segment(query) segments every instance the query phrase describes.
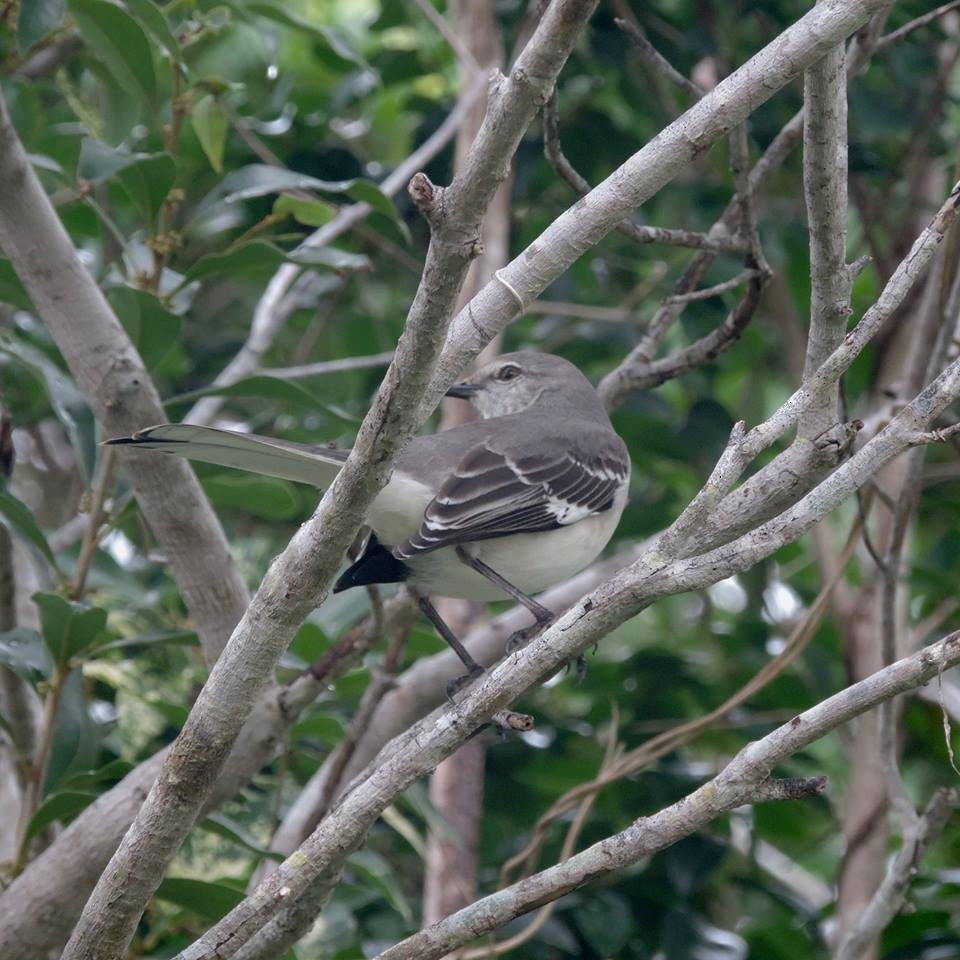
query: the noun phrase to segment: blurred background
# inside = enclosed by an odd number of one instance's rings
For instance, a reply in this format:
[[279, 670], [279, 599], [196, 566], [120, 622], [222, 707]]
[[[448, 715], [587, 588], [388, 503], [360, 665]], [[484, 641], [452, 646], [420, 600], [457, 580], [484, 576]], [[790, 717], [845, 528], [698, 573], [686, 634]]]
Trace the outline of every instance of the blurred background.
[[[192, 419], [306, 442], [350, 444], [402, 329], [423, 261], [429, 232], [400, 184], [379, 186], [440, 129], [491, 63], [509, 63], [535, 27], [539, 7], [514, 0], [382, 0], [73, 1], [62, 6], [0, 3], [0, 79], [13, 121], [85, 265], [98, 280], [157, 382], [171, 420]], [[807, 645], [761, 689], [687, 740], [674, 741], [601, 790], [580, 816], [575, 805], [546, 829], [536, 862], [555, 863], [573, 825], [577, 850], [676, 800], [718, 771], [740, 747], [860, 676], [879, 609], [875, 552], [885, 550], [882, 512], [905, 493], [895, 475], [878, 477], [870, 523], [876, 543], [858, 536], [826, 617], [807, 617], [865, 506], [853, 500], [797, 544], [707, 591], [668, 598], [606, 637], [591, 657], [585, 682], [561, 673], [519, 705], [537, 718], [532, 733], [480, 744], [451, 812], [426, 783], [413, 786], [379, 823], [297, 956], [347, 958], [371, 955], [419, 927], [430, 872], [450, 868], [428, 854], [428, 837], [456, 839], [449, 821], [475, 798], [476, 864], [460, 867], [466, 889], [495, 890], [504, 862], [526, 846], [538, 817], [615, 757], [722, 705], [801, 633]], [[53, 717], [41, 792], [30, 802], [29, 850], [19, 850], [14, 816], [0, 826], [0, 854], [10, 876], [100, 793], [175, 736], [206, 673], [185, 607], [121, 470], [104, 463], [98, 426], [8, 262], [0, 258], [0, 392], [4, 421], [3, 552], [13, 563], [16, 606], [0, 637], [7, 729], [14, 700], [28, 717]], [[515, 958], [801, 959], [823, 957], [844, 884], [873, 889], [899, 839], [888, 831], [884, 786], [869, 775], [879, 762], [849, 728], [818, 742], [785, 765], [785, 775], [831, 777], [823, 798], [740, 809], [646, 863], [570, 895], [508, 954]], [[801, 377], [811, 284], [799, 148], [774, 172], [756, 198], [762, 246], [774, 272], [753, 319], [730, 349], [692, 372], [621, 399], [612, 416], [634, 459], [631, 495], [611, 555], [668, 526], [703, 483], [737, 419], [754, 425], [785, 399]], [[637, 27], [680, 72], [708, 89], [804, 13], [803, 2], [604, 1], [562, 74], [554, 106], [563, 153], [588, 183], [597, 184], [694, 101], [650, 65], [615, 17]], [[873, 258], [853, 286], [853, 319], [861, 317], [957, 177], [959, 16], [950, 13], [876, 50], [868, 69], [850, 80], [850, 259]], [[385, 652], [381, 643], [300, 715], [276, 759], [194, 831], [141, 923], [133, 956], [170, 957], [240, 899], [297, 796], [342, 738]], [[672, 294], [694, 251], [613, 233], [579, 260], [503, 337], [502, 350], [531, 347], [563, 354], [597, 383], [636, 346], [664, 297]], [[929, 452], [908, 537], [901, 599], [907, 648], [955, 628], [960, 557], [958, 453], [949, 443]], [[318, 501], [314, 489], [201, 464], [196, 468], [251, 589]], [[960, 825], [954, 817], [912, 884], [909, 911], [889, 924], [875, 955], [897, 960], [960, 957]], [[487, 219], [487, 255], [472, 283], [523, 249], [578, 197], [545, 156], [544, 124], [536, 120], [518, 151], [508, 186]], [[847, 418], [877, 416], [908, 376], [906, 363], [924, 311], [942, 310], [958, 261], [952, 235], [938, 269], [844, 377]], [[634, 216], [635, 224], [707, 232], [735, 192], [725, 143], [704, 154]], [[941, 784], [955, 784], [936, 690], [902, 704], [902, 774], [918, 806]], [[357, 589], [330, 599], [304, 624], [279, 670], [289, 682], [370, 611], [371, 596]], [[742, 290], [687, 304], [660, 351], [667, 356], [721, 325]], [[802, 105], [802, 84], [792, 84], [749, 119], [752, 162]], [[6, 810], [24, 805], [23, 763], [8, 734], [0, 749], [0, 797]], [[419, 620], [394, 665], [400, 674], [442, 644]], [[458, 137], [445, 136], [422, 168], [439, 185], [453, 178]], [[327, 243], [297, 252], [298, 243], [360, 202], [371, 208]], [[717, 284], [742, 270], [742, 254], [718, 254], [699, 285]], [[902, 0], [889, 13], [888, 32], [932, 9], [921, 0]], [[57, 664], [49, 635], [67, 620], [80, 642]], [[946, 715], [960, 719], [960, 689], [943, 677]], [[265, 289], [286, 263], [291, 286], [265, 305]], [[268, 305], [271, 321], [250, 341], [252, 319]], [[460, 612], [473, 623], [508, 606]], [[457, 123], [469, 143], [476, 107]], [[874, 853], [850, 865], [864, 843]]]

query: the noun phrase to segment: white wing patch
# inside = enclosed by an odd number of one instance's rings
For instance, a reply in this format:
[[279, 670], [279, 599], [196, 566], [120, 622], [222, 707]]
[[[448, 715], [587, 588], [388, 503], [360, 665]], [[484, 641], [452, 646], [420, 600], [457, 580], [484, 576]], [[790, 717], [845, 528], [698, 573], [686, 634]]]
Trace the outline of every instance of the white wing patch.
[[568, 526], [611, 506], [618, 491], [629, 480], [629, 461], [624, 447], [612, 445], [601, 455], [580, 457], [563, 448], [527, 455], [511, 455], [482, 446], [470, 452], [443, 485], [425, 511], [423, 523], [417, 532], [395, 548], [394, 553], [400, 559], [459, 543]]

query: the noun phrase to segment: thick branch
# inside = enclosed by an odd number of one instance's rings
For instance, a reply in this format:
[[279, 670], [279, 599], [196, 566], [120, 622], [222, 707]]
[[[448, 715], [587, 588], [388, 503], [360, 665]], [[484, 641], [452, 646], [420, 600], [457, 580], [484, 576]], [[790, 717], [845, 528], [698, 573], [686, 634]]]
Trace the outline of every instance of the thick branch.
[[[387, 480], [396, 454], [421, 423], [421, 401], [444, 341], [448, 318], [472, 255], [482, 214], [503, 177], [520, 138], [550, 90], [596, 0], [560, 0], [551, 5], [509, 78], [498, 79], [486, 119], [463, 169], [447, 191], [432, 190], [432, 237], [423, 276], [390, 368], [356, 439], [351, 455], [311, 518], [298, 532], [270, 569], [199, 696], [144, 805], [98, 883], [67, 946], [63, 960], [116, 958], [124, 953], [145, 905], [197, 816], [258, 693], [306, 614], [323, 600], [342, 557], [355, 536], [368, 506]], [[350, 850], [342, 848], [337, 871]]]
[[[846, 261], [847, 215], [847, 180], [846, 81], [844, 44], [839, 43], [805, 74], [804, 184], [810, 239], [811, 310], [804, 378], [811, 376], [842, 341], [850, 312], [849, 299], [852, 280]], [[800, 435], [813, 438], [838, 421], [839, 384], [834, 382], [813, 398], [800, 426]]]
[[[35, 175], [0, 95], [0, 242], [101, 425], [110, 435], [126, 434], [166, 419], [158, 394], [132, 343], [82, 262]], [[155, 458], [149, 462], [126, 455], [122, 459], [146, 519], [161, 544], [197, 629], [208, 664], [215, 660], [246, 606], [247, 592], [218, 521], [189, 464], [174, 458]]]

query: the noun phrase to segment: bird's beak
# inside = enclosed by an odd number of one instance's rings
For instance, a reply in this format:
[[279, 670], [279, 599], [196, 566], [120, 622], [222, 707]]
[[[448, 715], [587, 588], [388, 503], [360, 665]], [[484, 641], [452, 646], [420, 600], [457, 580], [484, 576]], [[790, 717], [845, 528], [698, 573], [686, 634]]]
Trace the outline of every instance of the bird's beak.
[[446, 396], [468, 400], [470, 399], [478, 392], [482, 389], [480, 385], [469, 383], [459, 383], [451, 386], [446, 392]]

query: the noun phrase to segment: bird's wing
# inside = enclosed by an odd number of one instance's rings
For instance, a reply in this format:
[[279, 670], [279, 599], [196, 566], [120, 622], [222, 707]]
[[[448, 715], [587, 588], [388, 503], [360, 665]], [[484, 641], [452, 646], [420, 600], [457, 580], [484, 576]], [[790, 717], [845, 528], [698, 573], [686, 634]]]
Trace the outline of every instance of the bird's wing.
[[109, 445], [123, 445], [177, 455], [188, 459], [237, 468], [263, 475], [304, 482], [323, 489], [333, 481], [347, 457], [349, 450], [310, 446], [262, 436], [186, 424], [165, 424], [141, 430], [130, 437], [116, 438], [104, 442]]
[[505, 450], [493, 440], [478, 445], [467, 453], [427, 507], [419, 530], [393, 549], [399, 560], [456, 544], [526, 532], [544, 531], [568, 525], [610, 507], [618, 490], [629, 479], [629, 459], [621, 439], [610, 433], [606, 442], [597, 443], [589, 454], [562, 443], [538, 441], [526, 452]]

